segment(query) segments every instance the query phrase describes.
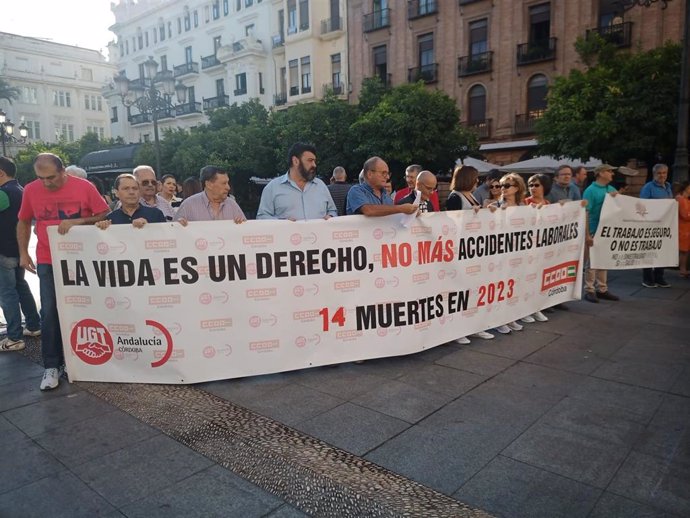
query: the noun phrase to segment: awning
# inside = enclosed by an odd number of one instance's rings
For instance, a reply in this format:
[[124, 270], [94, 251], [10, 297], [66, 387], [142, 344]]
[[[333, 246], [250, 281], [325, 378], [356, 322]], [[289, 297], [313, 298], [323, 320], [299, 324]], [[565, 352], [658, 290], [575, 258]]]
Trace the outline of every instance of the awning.
[[502, 166], [498, 169], [505, 172], [512, 172], [529, 174], [544, 173], [553, 173], [561, 165], [567, 165], [573, 167], [582, 165], [588, 170], [592, 170], [603, 162], [599, 160], [591, 157], [586, 163], [579, 160], [563, 159], [559, 159], [552, 156], [541, 156], [530, 159]]
[[501, 167], [495, 164], [470, 157], [465, 158], [456, 160], [456, 165], [465, 165], [475, 167], [480, 174], [487, 173], [494, 169], [498, 169]]
[[114, 148], [96, 151], [88, 153], [80, 160], [79, 165], [89, 174], [131, 173], [134, 168], [134, 157], [140, 145], [137, 143]]

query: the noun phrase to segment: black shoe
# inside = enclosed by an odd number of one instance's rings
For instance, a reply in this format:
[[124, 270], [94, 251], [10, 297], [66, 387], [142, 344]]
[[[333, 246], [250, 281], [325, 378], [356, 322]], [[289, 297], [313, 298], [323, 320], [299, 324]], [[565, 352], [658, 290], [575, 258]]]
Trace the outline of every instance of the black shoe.
[[596, 292], [596, 296], [598, 299], [612, 301], [620, 301], [619, 297], [614, 295], [607, 291], [605, 292]]
[[662, 280], [656, 282], [656, 286], [662, 288], [670, 288], [671, 286], [669, 283], [664, 280]]
[[584, 294], [584, 300], [594, 303], [599, 303], [599, 301], [597, 297], [594, 293], [588, 292]]

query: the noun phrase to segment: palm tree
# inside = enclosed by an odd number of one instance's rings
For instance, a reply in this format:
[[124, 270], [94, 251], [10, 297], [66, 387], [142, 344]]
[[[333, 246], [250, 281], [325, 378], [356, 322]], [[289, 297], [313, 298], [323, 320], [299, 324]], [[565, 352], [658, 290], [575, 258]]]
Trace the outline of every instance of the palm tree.
[[20, 95], [20, 91], [19, 88], [11, 86], [4, 78], [0, 78], [0, 99], [5, 99], [11, 104], [13, 100], [18, 99]]

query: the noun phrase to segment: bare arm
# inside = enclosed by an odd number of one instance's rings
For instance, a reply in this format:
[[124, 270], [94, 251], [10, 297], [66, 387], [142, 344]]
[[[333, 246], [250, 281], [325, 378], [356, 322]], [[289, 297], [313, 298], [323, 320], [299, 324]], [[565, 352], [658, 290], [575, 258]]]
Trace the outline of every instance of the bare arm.
[[402, 213], [407, 214], [413, 214], [418, 210], [418, 206], [407, 203], [409, 204], [395, 205], [382, 205], [366, 204], [361, 206], [360, 211], [362, 215], [370, 217], [386, 216], [389, 215]]
[[17, 238], [20, 256], [20, 266], [30, 272], [36, 273], [35, 265], [28, 252], [28, 248], [31, 232], [31, 220], [19, 220], [17, 226]]
[[58, 226], [58, 233], [62, 235], [66, 234], [71, 227], [78, 225], [88, 225], [93, 224], [99, 221], [103, 220], [109, 211], [107, 210], [89, 217], [82, 218], [70, 219], [62, 220]]

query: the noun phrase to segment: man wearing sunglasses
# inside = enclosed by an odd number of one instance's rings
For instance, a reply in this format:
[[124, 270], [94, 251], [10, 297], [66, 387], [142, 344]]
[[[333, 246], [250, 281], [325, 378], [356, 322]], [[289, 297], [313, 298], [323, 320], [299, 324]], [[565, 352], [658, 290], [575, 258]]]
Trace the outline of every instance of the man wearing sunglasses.
[[139, 184], [141, 191], [141, 197], [140, 202], [142, 206], [159, 209], [164, 215], [167, 221], [172, 221], [174, 217], [175, 212], [170, 203], [157, 193], [157, 182], [156, 175], [152, 167], [147, 165], [140, 165], [134, 169], [133, 173]]

